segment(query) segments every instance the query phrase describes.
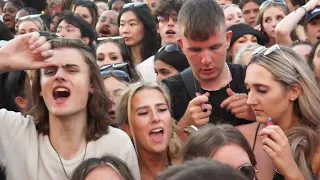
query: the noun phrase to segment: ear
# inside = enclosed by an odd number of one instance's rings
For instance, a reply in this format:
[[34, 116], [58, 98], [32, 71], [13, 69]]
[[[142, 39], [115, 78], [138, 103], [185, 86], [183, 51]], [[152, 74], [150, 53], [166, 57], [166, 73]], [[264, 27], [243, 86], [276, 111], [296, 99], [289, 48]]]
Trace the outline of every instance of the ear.
[[91, 40], [87, 37], [82, 38], [82, 40], [88, 45], [90, 41]]
[[301, 86], [297, 84], [293, 86], [290, 91], [290, 98], [289, 96], [290, 100], [290, 101], [294, 101], [300, 96], [302, 89], [301, 91]]
[[124, 131], [128, 134], [131, 139], [132, 137], [132, 135], [129, 124], [128, 123], [124, 123], [123, 128]]
[[22, 97], [21, 96], [17, 96], [15, 99], [15, 102], [19, 108], [20, 109], [25, 110], [28, 106], [28, 101]]
[[232, 30], [231, 32], [230, 30], [226, 32], [226, 38], [228, 46], [229, 48], [231, 40], [232, 36]]
[[92, 94], [94, 93], [94, 88], [91, 82], [90, 84], [89, 93]]
[[157, 24], [156, 27], [157, 33], [160, 34], [159, 28], [159, 24]]
[[184, 48], [183, 43], [181, 38], [179, 38], [181, 37], [177, 38], [177, 42], [183, 52], [184, 52]]

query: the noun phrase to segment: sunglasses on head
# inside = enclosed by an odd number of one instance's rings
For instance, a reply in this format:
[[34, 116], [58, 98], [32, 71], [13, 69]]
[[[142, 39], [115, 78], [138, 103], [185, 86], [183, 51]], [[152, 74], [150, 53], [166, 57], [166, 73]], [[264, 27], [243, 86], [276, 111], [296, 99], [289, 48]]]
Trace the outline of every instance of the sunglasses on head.
[[41, 16], [41, 14], [35, 14], [31, 15], [25, 16], [19, 18], [18, 21], [22, 21], [27, 19], [30, 18], [40, 18]]
[[267, 0], [263, 2], [260, 6], [259, 10], [261, 10], [268, 6], [270, 3], [274, 3], [279, 4], [286, 6], [285, 0]]
[[161, 47], [158, 51], [159, 52], [161, 52], [163, 50], [168, 53], [177, 52], [181, 52], [181, 49], [179, 45], [175, 44], [167, 44], [169, 45], [165, 45]]
[[100, 73], [105, 79], [104, 75], [105, 75], [109, 73], [109, 71], [113, 71], [115, 70], [124, 72], [129, 78], [129, 82], [131, 77], [130, 69], [128, 63], [117, 63], [115, 64], [111, 64], [102, 66], [100, 69]]
[[126, 72], [120, 70], [116, 70], [115, 69], [111, 70], [105, 71], [100, 71], [100, 73], [103, 79], [107, 78], [111, 76], [113, 76], [119, 79], [128, 83], [131, 83], [131, 80], [129, 76]]
[[299, 75], [298, 71], [297, 70], [290, 60], [289, 59], [283, 52], [278, 44], [276, 44], [272, 46], [269, 48], [264, 47], [266, 46], [262, 46], [258, 48], [254, 51], [253, 50], [252, 56], [254, 57], [261, 56], [259, 55], [267, 56], [272, 53], [278, 50], [281, 54], [293, 68], [294, 68], [298, 75]]
[[130, 8], [136, 8], [143, 7], [147, 7], [147, 4], [143, 2], [136, 2], [132, 3], [128, 3], [123, 6], [123, 9]]
[[246, 177], [248, 177], [249, 180], [253, 180], [255, 179], [257, 170], [250, 164], [245, 164], [243, 165], [238, 168], [240, 172], [241, 171]]

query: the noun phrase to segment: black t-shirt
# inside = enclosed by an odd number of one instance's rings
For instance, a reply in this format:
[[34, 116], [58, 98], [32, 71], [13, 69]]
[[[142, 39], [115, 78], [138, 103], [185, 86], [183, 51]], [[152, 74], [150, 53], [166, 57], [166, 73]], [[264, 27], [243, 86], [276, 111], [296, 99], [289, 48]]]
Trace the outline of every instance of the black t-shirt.
[[[210, 94], [209, 100], [212, 107], [212, 112], [210, 118], [210, 122], [215, 124], [218, 123], [226, 123], [236, 125], [247, 124], [251, 122], [243, 119], [239, 119], [230, 112], [228, 112], [225, 108], [221, 108], [220, 105], [223, 101], [229, 97], [226, 91], [226, 89], [230, 87], [234, 92], [239, 93], [247, 93], [246, 87], [245, 87], [244, 83], [246, 68], [245, 66], [234, 64], [228, 64], [232, 78], [232, 80], [229, 85], [223, 88], [216, 91], [206, 91], [202, 89], [202, 93], [209, 92]], [[163, 79], [163, 83], [168, 87], [172, 101], [172, 115], [176, 120], [180, 120], [184, 114], [188, 106], [189, 101], [191, 101], [193, 97], [190, 97], [187, 90], [180, 73], [164, 80]]]

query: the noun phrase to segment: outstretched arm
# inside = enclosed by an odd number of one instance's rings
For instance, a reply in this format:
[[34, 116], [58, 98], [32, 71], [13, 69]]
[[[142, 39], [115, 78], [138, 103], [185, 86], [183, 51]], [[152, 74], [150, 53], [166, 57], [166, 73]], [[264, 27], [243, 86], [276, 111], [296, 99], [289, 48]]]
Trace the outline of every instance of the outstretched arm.
[[276, 35], [276, 40], [277, 44], [288, 46], [292, 45], [293, 42], [290, 36], [293, 30], [294, 31], [297, 26], [299, 22], [305, 14], [309, 11], [313, 10], [319, 2], [319, 0], [311, 0], [303, 6], [292, 12], [280, 21], [277, 25], [275, 29]]
[[46, 38], [42, 36], [37, 32], [33, 32], [35, 33], [26, 34], [16, 38], [8, 42], [4, 47], [0, 48], [0, 72], [4, 72], [14, 70], [22, 70], [37, 69], [50, 66], [54, 63], [47, 61], [45, 60], [53, 55], [52, 49], [50, 51], [51, 46], [47, 41], [46, 43]]

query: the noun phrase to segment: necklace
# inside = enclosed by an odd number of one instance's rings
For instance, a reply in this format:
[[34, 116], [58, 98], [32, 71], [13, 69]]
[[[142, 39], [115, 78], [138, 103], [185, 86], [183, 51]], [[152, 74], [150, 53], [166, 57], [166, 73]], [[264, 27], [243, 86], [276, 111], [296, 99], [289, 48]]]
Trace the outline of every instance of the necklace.
[[[50, 144], [58, 156], [58, 157], [60, 161], [60, 163], [67, 178], [71, 180], [71, 179], [67, 174], [63, 164], [61, 158], [59, 154], [52, 144], [50, 137], [48, 135], [48, 137]], [[85, 152], [83, 157], [82, 161], [83, 163], [86, 155], [87, 149], [87, 144], [86, 142]]]
[[[226, 86], [228, 85], [228, 81], [230, 76], [230, 70], [226, 62], [225, 65], [226, 69], [227, 67], [227, 75], [223, 85], [218, 89], [217, 90], [221, 89]], [[197, 86], [196, 81], [193, 75], [194, 84], [195, 88], [195, 92], [199, 92], [197, 90]]]

